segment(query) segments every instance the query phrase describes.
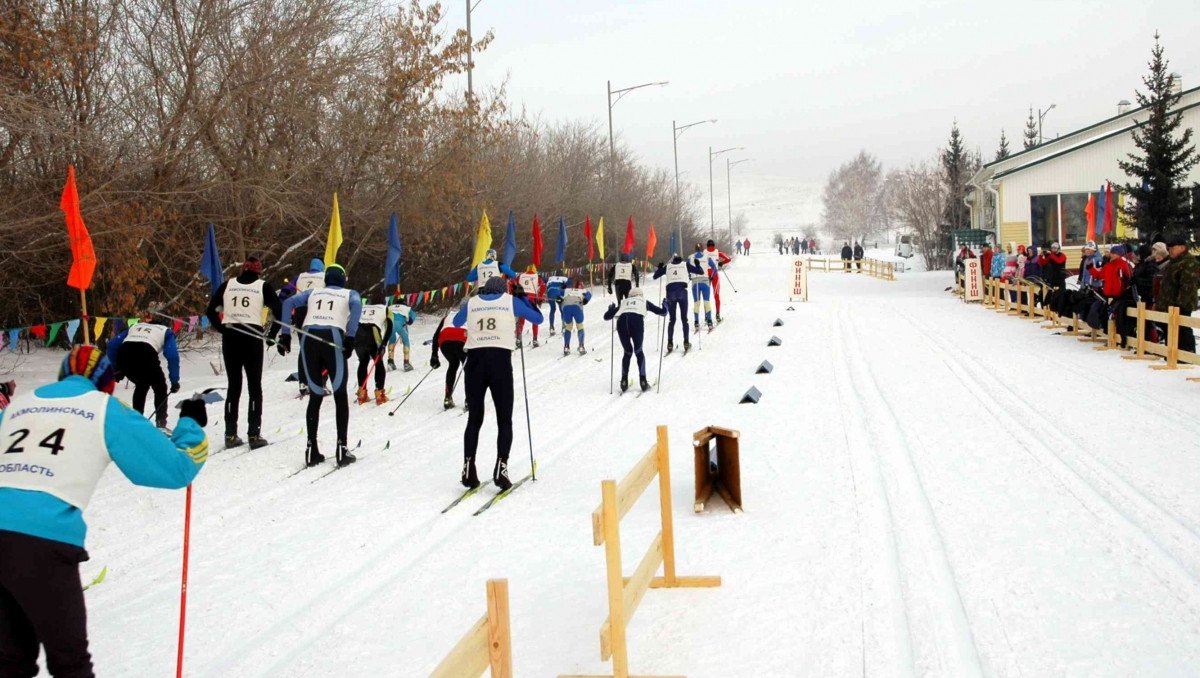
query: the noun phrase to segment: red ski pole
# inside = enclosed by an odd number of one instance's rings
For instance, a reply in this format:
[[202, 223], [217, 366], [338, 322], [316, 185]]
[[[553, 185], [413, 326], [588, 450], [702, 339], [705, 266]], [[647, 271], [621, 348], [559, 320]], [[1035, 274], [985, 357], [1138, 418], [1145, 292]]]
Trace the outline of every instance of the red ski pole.
[[183, 672], [184, 640], [186, 611], [187, 588], [191, 509], [192, 501], [192, 484], [187, 485], [183, 549], [180, 614], [176, 678], [182, 678]]

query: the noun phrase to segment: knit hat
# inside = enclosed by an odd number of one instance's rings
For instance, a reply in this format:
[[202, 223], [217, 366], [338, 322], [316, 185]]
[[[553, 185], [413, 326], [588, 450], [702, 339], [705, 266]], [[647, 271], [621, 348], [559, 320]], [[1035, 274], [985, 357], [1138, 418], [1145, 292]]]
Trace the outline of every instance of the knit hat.
[[707, 242], [707, 246], [710, 247], [715, 247], [715, 243], [714, 240], [710, 239]]
[[1094, 240], [1088, 240], [1084, 246], [1084, 249], [1090, 249], [1094, 251], [1098, 249]]
[[251, 256], [244, 261], [242, 267], [242, 272], [251, 272], [261, 274], [263, 267], [262, 262], [255, 257]]
[[486, 251], [485, 260], [495, 260], [497, 255], [497, 254], [495, 249], [490, 249]]
[[341, 265], [332, 264], [325, 271], [324, 280], [326, 287], [344, 287], [347, 280], [347, 276], [345, 270]]
[[526, 269], [525, 273], [538, 273], [536, 265], [532, 264], [530, 264]]
[[314, 258], [310, 261], [310, 265], [308, 271], [311, 272], [322, 272], [325, 270], [325, 266], [323, 260], [319, 258]]
[[1163, 242], [1157, 242], [1151, 247], [1153, 256], [1167, 257], [1169, 253], [1168, 252], [1167, 245]]
[[630, 296], [635, 297], [643, 297], [643, 290], [640, 288], [634, 288], [630, 290]]
[[500, 276], [495, 276], [488, 279], [484, 285], [481, 291], [482, 294], [503, 294], [508, 290], [505, 282]]
[[59, 381], [75, 374], [90, 379], [97, 389], [108, 394], [112, 394], [115, 386], [115, 379], [113, 367], [102, 351], [98, 347], [84, 345], [73, 348], [60, 366]]
[[1052, 250], [1057, 250], [1061, 247], [1059, 242], [1055, 241], [1050, 246]]
[[1122, 245], [1118, 244], [1111, 247], [1110, 250], [1110, 254], [1116, 256], [1124, 256], [1126, 253], [1126, 248]]

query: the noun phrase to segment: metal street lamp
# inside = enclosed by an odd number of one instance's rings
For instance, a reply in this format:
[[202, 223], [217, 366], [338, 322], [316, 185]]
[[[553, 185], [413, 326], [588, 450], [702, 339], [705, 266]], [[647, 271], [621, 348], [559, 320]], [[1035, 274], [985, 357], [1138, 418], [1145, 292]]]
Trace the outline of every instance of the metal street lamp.
[[1042, 125], [1044, 117], [1052, 110], [1056, 107], [1056, 104], [1052, 104], [1044, 111], [1039, 108], [1038, 115], [1038, 143], [1041, 144], [1043, 140]]
[[468, 85], [468, 105], [470, 106], [473, 102], [473, 43], [471, 17], [473, 10], [484, 0], [465, 0], [466, 4], [466, 29], [468, 41], [467, 69]]
[[[611, 81], [607, 81], [608, 113], [608, 122], [610, 145], [610, 166], [613, 161], [615, 156], [615, 146], [613, 134], [612, 113], [612, 109], [620, 100], [624, 96], [630, 92], [639, 89], [652, 86], [665, 86], [670, 83], [667, 81], [660, 81], [640, 84], [640, 85], [613, 90], [611, 86]], [[616, 100], [612, 99], [614, 94], [617, 95]], [[611, 176], [611, 165], [610, 167], [610, 178]]]
[[[679, 219], [679, 180], [680, 173], [678, 169], [678, 161], [677, 142], [679, 137], [688, 129], [699, 125], [718, 122], [717, 119], [711, 119], [696, 122], [680, 126], [676, 125], [674, 120], [672, 121], [673, 129], [673, 143], [675, 178], [674, 209], [675, 223], [677, 237], [677, 245], [682, 251], [683, 245], [681, 226]], [[672, 251], [672, 255], [677, 254]]]
[[744, 147], [731, 147], [714, 152], [710, 145], [709, 154], [710, 193], [710, 237], [715, 238], [715, 211], [713, 199], [713, 186], [712, 163], [715, 158], [725, 153], [737, 150], [744, 150]]
[[728, 226], [730, 244], [733, 242], [732, 223], [732, 208], [731, 185], [730, 171], [733, 166], [744, 163], [753, 161], [753, 159], [744, 159], [736, 161], [731, 161], [727, 157], [727, 196], [729, 217]]

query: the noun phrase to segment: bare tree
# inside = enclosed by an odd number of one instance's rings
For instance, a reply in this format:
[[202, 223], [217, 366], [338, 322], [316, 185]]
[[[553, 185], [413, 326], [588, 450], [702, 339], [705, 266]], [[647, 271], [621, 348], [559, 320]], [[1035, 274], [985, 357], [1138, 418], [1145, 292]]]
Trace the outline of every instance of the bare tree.
[[895, 170], [889, 173], [886, 184], [887, 205], [896, 222], [908, 230], [924, 259], [928, 270], [935, 270], [945, 268], [946, 263], [938, 227], [945, 203], [947, 188], [940, 169], [940, 158], [912, 164], [903, 170]]
[[861, 151], [856, 157], [832, 172], [823, 191], [822, 225], [826, 233], [836, 239], [847, 240], [860, 240], [883, 231], [887, 223], [886, 205], [884, 200], [882, 167], [879, 161], [865, 151]]

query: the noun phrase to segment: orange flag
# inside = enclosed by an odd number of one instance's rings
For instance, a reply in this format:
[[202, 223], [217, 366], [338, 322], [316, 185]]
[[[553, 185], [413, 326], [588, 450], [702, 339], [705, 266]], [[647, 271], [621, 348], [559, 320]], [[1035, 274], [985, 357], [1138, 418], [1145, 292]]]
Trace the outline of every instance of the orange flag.
[[657, 239], [653, 223], [651, 223], [647, 240], [646, 260], [651, 260], [657, 243]]
[[60, 208], [64, 213], [71, 246], [73, 261], [67, 281], [67, 285], [84, 291], [90, 287], [96, 265], [96, 257], [92, 242], [82, 217], [73, 166], [69, 166], [68, 178], [60, 202]]

